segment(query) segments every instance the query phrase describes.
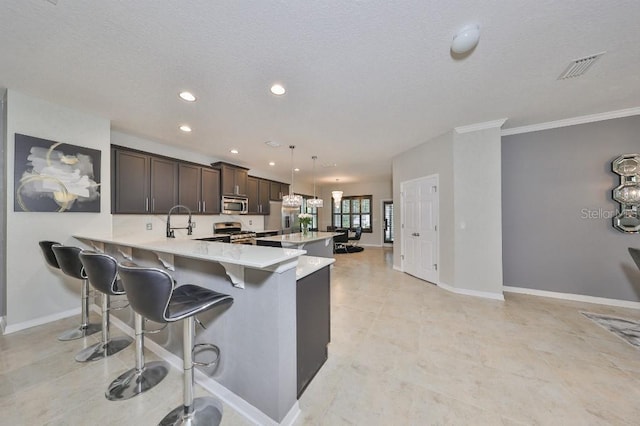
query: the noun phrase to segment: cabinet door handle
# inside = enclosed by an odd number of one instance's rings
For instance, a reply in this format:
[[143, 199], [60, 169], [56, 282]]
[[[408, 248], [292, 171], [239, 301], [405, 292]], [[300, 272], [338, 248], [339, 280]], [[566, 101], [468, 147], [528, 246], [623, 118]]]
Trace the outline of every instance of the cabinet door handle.
[[203, 213], [206, 212], [206, 202], [204, 199], [202, 202], [202, 211]]
[[149, 199], [147, 196], [145, 199], [145, 211], [148, 212], [149, 210]]
[[151, 205], [151, 210], [154, 211], [155, 211], [155, 198], [152, 198]]

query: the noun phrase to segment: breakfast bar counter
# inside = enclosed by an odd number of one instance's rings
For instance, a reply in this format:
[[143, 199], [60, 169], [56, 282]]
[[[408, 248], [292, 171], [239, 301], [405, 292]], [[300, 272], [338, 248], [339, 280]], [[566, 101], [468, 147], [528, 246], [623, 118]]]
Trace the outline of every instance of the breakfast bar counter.
[[[142, 266], [162, 268], [168, 271], [176, 281], [176, 285], [195, 284], [232, 296], [235, 302], [226, 309], [208, 311], [197, 317], [207, 328], [197, 330], [196, 343], [215, 343], [220, 349], [221, 356], [217, 367], [200, 368], [204, 386], [259, 424], [290, 424], [299, 414], [297, 398], [299, 391], [297, 365], [298, 337], [302, 331], [297, 316], [298, 279], [306, 279], [320, 270], [327, 271], [334, 260], [305, 256], [305, 250], [190, 240], [185, 238], [169, 238], [143, 239], [131, 237], [116, 238], [102, 235], [76, 235], [75, 238], [91, 249], [106, 252], [120, 261], [130, 261]], [[176, 357], [182, 357], [182, 327], [171, 324], [164, 330], [146, 337]], [[133, 313], [129, 308], [112, 314], [131, 327], [133, 323]], [[328, 287], [329, 274], [325, 274], [323, 285]]]

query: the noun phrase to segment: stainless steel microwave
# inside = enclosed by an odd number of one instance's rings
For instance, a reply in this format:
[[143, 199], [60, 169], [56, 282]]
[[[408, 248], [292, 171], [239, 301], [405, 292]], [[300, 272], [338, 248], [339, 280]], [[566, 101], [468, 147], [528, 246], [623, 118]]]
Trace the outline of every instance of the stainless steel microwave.
[[221, 210], [222, 214], [248, 214], [248, 198], [244, 197], [232, 196], [223, 196], [221, 203]]

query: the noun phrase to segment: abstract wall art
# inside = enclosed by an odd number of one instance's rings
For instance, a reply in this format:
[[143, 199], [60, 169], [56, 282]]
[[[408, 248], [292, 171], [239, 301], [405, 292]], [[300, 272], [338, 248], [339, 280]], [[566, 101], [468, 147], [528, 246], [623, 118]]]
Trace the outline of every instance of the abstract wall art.
[[15, 133], [14, 190], [14, 211], [19, 212], [100, 212], [100, 176], [101, 152], [97, 150]]

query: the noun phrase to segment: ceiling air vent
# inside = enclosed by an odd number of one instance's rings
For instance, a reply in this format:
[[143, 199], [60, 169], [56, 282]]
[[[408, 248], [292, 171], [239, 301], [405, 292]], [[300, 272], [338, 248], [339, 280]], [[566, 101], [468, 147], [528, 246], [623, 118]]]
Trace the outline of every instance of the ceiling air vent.
[[567, 79], [580, 76], [584, 74], [600, 57], [607, 52], [602, 52], [600, 53], [581, 58], [575, 60], [571, 62], [564, 72], [558, 77], [558, 81], [559, 80]]

